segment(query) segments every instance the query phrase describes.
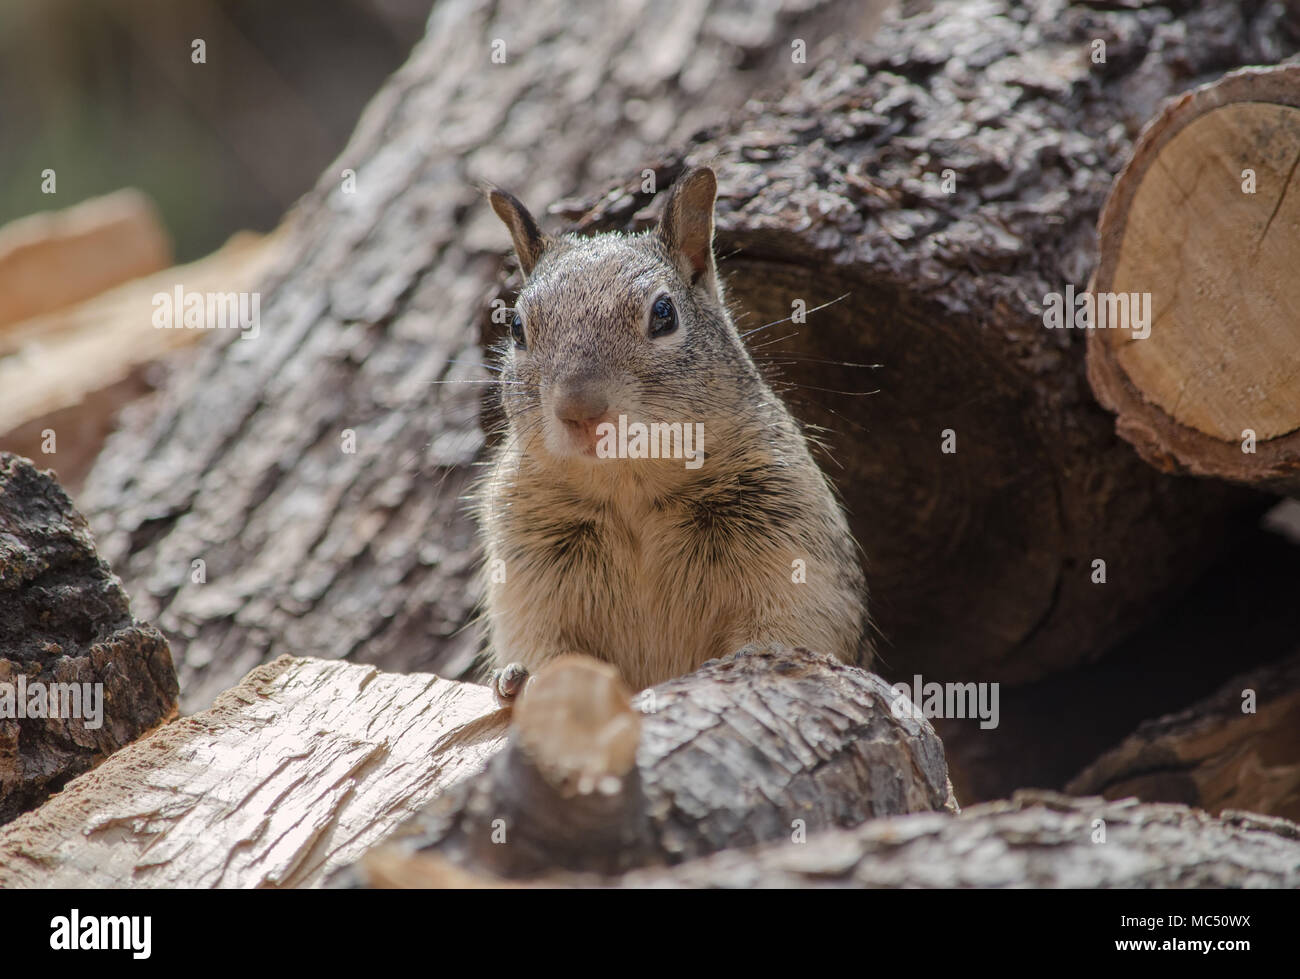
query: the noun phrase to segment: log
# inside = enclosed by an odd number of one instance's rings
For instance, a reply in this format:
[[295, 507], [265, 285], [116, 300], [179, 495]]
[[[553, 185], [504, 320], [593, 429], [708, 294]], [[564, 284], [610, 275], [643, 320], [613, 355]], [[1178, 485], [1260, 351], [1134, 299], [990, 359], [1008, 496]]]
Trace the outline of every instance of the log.
[[[976, 806], [955, 818], [929, 814], [869, 822], [856, 830], [828, 832], [800, 849], [784, 843], [758, 850], [730, 852], [667, 871], [641, 871], [619, 881], [623, 886], [834, 887], [1051, 887], [1136, 888], [1295, 887], [1300, 885], [1300, 827], [1283, 820], [1266, 820], [1239, 813], [1221, 821], [1187, 806], [1067, 798], [1052, 793], [1025, 791], [1008, 800]], [[1104, 822], [1105, 842], [1098, 842], [1098, 819]]]
[[1300, 297], [1293, 282], [1300, 256], [1300, 63], [1289, 66], [1233, 72], [1172, 102], [1146, 127], [1113, 187], [1099, 221], [1100, 258], [1091, 290], [1099, 297], [1141, 298], [1147, 306], [1146, 336], [1139, 323], [1088, 330], [1088, 377], [1099, 401], [1116, 414], [1116, 431], [1158, 470], [1223, 479], [1279, 493], [1300, 493]]
[[1180, 711], [1142, 723], [1128, 738], [1091, 763], [1065, 786], [1068, 793], [1101, 796], [1111, 799], [1133, 796], [1146, 801], [1183, 802], [1217, 814], [1226, 809], [1246, 810], [1300, 821], [1300, 657], [1299, 653], [1230, 680], [1215, 694]]
[[49, 472], [39, 472], [28, 460], [0, 452], [0, 825], [36, 806], [71, 780], [175, 714], [178, 690], [166, 639], [153, 627], [134, 619], [122, 584], [99, 557], [85, 521]]
[[[391, 675], [363, 665], [286, 657], [257, 668], [205, 712], [175, 721], [115, 754], [43, 805], [0, 830], [0, 886], [157, 887], [311, 887], [349, 876], [371, 846], [399, 837], [407, 848], [438, 824], [443, 852], [462, 854], [468, 875], [489, 866], [520, 875], [543, 867], [610, 868], [679, 861], [716, 850], [896, 813], [954, 808], [940, 744], [925, 719], [893, 716], [890, 689], [870, 673], [803, 650], [770, 649], [739, 654], [641, 694], [636, 710], [610, 667], [587, 660], [554, 664], [522, 695], [505, 749], [509, 712], [496, 709], [489, 689], [423, 674]], [[509, 845], [490, 843], [502, 820]]]
[[[435, 854], [464, 874], [521, 880], [557, 870], [617, 873], [639, 866], [676, 863], [724, 849], [855, 825], [869, 818], [923, 811], [956, 810], [941, 744], [926, 719], [893, 712], [895, 694], [879, 677], [823, 654], [777, 646], [750, 647], [640, 694], [640, 715], [613, 667], [579, 656], [557, 659], [535, 678], [516, 711], [509, 747], [493, 759], [484, 775], [446, 794], [408, 824], [390, 843], [408, 853]], [[368, 880], [365, 861], [351, 879]]]
[[486, 688], [423, 675], [386, 675], [369, 666], [285, 657], [255, 669], [205, 712], [178, 720], [115, 754], [41, 807], [0, 830], [0, 887], [160, 888], [173, 887], [308, 887], [356, 859], [449, 785], [475, 772], [501, 744], [505, 723]]
[[123, 407], [154, 390], [147, 377], [151, 366], [215, 333], [216, 317], [203, 313], [204, 328], [160, 329], [153, 326], [154, 297], [161, 293], [171, 296], [179, 285], [186, 293], [250, 293], [276, 259], [276, 236], [240, 232], [215, 253], [197, 261], [138, 278], [79, 303], [10, 326], [0, 334], [0, 389], [6, 393], [0, 408], [0, 448], [56, 466], [61, 485], [75, 496]]
[[[1023, 791], [1010, 800], [982, 804], [955, 815], [928, 813], [874, 820], [853, 829], [832, 830], [810, 837], [804, 845], [781, 842], [724, 852], [674, 866], [638, 869], [621, 876], [555, 874], [530, 883], [545, 887], [700, 888], [998, 888], [1032, 886], [1040, 888], [1151, 888], [1300, 887], [1300, 826], [1285, 820], [1260, 818], [1247, 813], [1227, 813], [1219, 820], [1189, 806], [1070, 798], [1055, 793]], [[371, 887], [502, 886], [501, 879], [460, 871], [435, 855], [401, 853], [394, 848], [380, 848], [368, 860]], [[1104, 843], [1097, 835], [1104, 824]]]
[[[830, 55], [779, 101], [752, 104], [725, 128], [660, 162], [667, 179], [687, 165], [714, 161], [719, 176], [718, 248], [730, 295], [743, 310], [752, 345], [780, 375], [778, 385], [829, 448], [820, 456], [844, 497], [866, 555], [873, 614], [884, 636], [881, 671], [890, 678], [1025, 683], [1095, 659], [1165, 607], [1215, 561], [1264, 506], [1262, 498], [1153, 472], [1120, 438], [1087, 386], [1083, 332], [1045, 328], [1047, 296], [1085, 291], [1095, 259], [1098, 211], [1138, 128], [1165, 96], [1229, 67], [1295, 52], [1295, 39], [1274, 30], [1282, 11], [1278, 5], [1124, 5], [937, 2], [914, 15], [888, 19], [871, 45]], [[637, 176], [607, 190], [575, 224], [582, 231], [640, 228], [654, 219], [653, 202]], [[1096, 38], [1108, 44], [1105, 63], [1091, 61]], [[786, 322], [803, 308], [807, 325]]]
[[154, 203], [141, 192], [131, 188], [80, 203], [64, 210], [27, 216], [0, 227], [0, 339], [10, 325], [82, 301], [121, 283], [165, 268], [171, 264], [171, 244]]
[[[473, 183], [489, 179], [539, 202], [558, 200], [644, 162], [647, 148], [683, 138], [742, 104], [760, 83], [774, 85], [806, 69], [789, 58], [792, 31], [808, 40], [810, 57], [826, 39], [860, 37], [875, 6], [851, 0], [784, 0], [741, 15], [731, 0], [650, 0], [616, 9], [551, 0], [507, 0], [493, 5], [437, 4], [425, 39], [364, 114], [350, 145], [288, 220], [283, 269], [261, 287], [263, 331], [255, 342], [222, 337], [171, 378], [162, 397], [133, 414], [99, 458], [83, 494], [104, 551], [135, 595], [138, 609], [171, 637], [187, 710], [200, 709], [254, 666], [285, 652], [354, 659], [388, 668], [466, 675], [479, 649], [473, 618], [474, 529], [460, 501], [480, 456], [478, 338], [481, 307], [496, 285], [508, 243]], [[192, 582], [193, 561], [205, 560], [206, 582]], [[344, 170], [356, 171], [356, 194], [342, 188]], [[505, 42], [505, 63], [492, 63], [496, 39]]]

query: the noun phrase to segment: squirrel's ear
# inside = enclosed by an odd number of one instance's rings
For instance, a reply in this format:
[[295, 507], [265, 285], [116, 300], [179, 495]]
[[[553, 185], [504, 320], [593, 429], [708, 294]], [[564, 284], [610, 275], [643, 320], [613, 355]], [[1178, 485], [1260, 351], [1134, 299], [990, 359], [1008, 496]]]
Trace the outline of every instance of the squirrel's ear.
[[548, 242], [548, 238], [541, 232], [534, 218], [524, 205], [510, 193], [494, 188], [488, 191], [489, 201], [494, 211], [510, 231], [515, 251], [525, 278], [530, 276]]
[[717, 183], [713, 170], [705, 165], [691, 169], [672, 186], [656, 234], [692, 285], [714, 271], [714, 261], [712, 249], [714, 204], [716, 199]]

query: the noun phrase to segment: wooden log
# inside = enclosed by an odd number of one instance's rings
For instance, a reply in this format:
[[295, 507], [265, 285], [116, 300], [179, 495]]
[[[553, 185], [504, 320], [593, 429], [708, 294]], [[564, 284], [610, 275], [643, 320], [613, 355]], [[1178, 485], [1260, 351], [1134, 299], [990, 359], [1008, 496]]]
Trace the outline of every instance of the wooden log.
[[0, 830], [0, 887], [293, 887], [317, 885], [329, 872], [352, 862], [450, 784], [475, 772], [501, 743], [506, 723], [485, 687], [448, 681], [429, 675], [392, 675], [362, 665], [284, 657], [253, 671], [205, 712], [178, 720], [117, 753], [42, 806]]
[[[248, 343], [219, 337], [115, 438], [88, 479], [85, 498], [103, 548], [136, 597], [138, 608], [171, 636], [187, 710], [200, 709], [260, 661], [305, 650], [330, 658], [352, 657], [393, 670], [431, 669], [452, 677], [469, 671], [479, 647], [473, 617], [474, 530], [461, 502], [484, 440], [479, 423], [479, 312], [496, 285], [508, 243], [473, 183], [489, 179], [541, 203], [567, 197], [609, 174], [643, 165], [648, 147], [683, 138], [742, 104], [758, 84], [775, 85], [807, 69], [791, 62], [791, 33], [797, 30], [814, 54], [820, 42], [861, 36], [870, 8], [855, 0], [783, 0], [739, 16], [731, 0], [651, 0], [615, 8], [557, 0], [506, 0], [492, 5], [437, 4], [425, 39], [365, 113], [348, 148], [291, 217], [282, 273], [263, 289], [261, 337]], [[344, 169], [356, 171], [354, 195], [339, 187]], [[194, 560], [206, 561], [206, 583], [190, 580]], [[506, 63], [492, 63], [495, 40], [506, 41]], [[673, 25], [670, 31], [646, 31], [646, 23]]]
[[941, 744], [925, 718], [894, 714], [895, 693], [874, 674], [806, 650], [774, 646], [746, 649], [639, 695], [640, 716], [613, 668], [582, 657], [558, 659], [535, 678], [517, 709], [509, 747], [492, 761], [484, 775], [449, 793], [409, 823], [393, 844], [408, 852], [434, 853], [464, 873], [519, 880], [559, 869], [617, 873], [642, 865], [679, 862], [723, 849], [858, 824], [869, 818], [920, 811], [955, 810]]
[[[1232, 811], [1220, 819], [1182, 805], [1117, 802], [1026, 791], [1013, 798], [972, 807], [958, 816], [928, 813], [874, 820], [853, 829], [830, 830], [810, 837], [806, 843], [778, 842], [711, 855], [675, 866], [638, 869], [620, 876], [553, 874], [532, 883], [542, 886], [649, 888], [677, 887], [754, 888], [957, 888], [1050, 887], [1149, 888], [1300, 887], [1300, 825]], [[368, 856], [369, 884], [377, 887], [521, 886], [482, 874], [466, 873], [438, 856], [383, 847]]]
[[1051, 793], [1026, 791], [1011, 799], [977, 806], [954, 818], [928, 814], [871, 822], [857, 829], [824, 834], [802, 849], [784, 843], [750, 851], [734, 851], [665, 871], [648, 870], [628, 875], [619, 883], [628, 887], [667, 886], [788, 887], [798, 886], [923, 887], [1071, 887], [1116, 888], [1295, 887], [1300, 885], [1300, 826], [1236, 813], [1223, 821], [1186, 806], [1069, 798]]
[[[1047, 297], [1085, 290], [1096, 257], [1094, 231], [1099, 210], [1136, 130], [1163, 98], [1200, 78], [1296, 49], [1295, 40], [1274, 30], [1280, 7], [1209, 5], [1186, 12], [1186, 28], [1168, 36], [1162, 25], [1185, 16], [1160, 3], [1112, 5], [939, 2], [885, 23], [871, 45], [829, 57], [779, 101], [752, 104], [720, 132], [661, 162], [667, 180], [687, 163], [715, 162], [719, 176], [718, 249], [729, 291], [754, 334], [751, 344], [781, 376], [778, 385], [829, 448], [821, 457], [843, 495], [866, 554], [873, 614], [884, 635], [881, 671], [891, 677], [1022, 683], [1095, 659], [1172, 600], [1216, 559], [1263, 505], [1260, 499], [1152, 472], [1114, 432], [1113, 419], [1094, 402], [1086, 381], [1083, 331], [1046, 328]], [[643, 227], [654, 215], [639, 175], [610, 190], [576, 224], [580, 230]], [[1108, 45], [1103, 63], [1093, 62], [1098, 38]], [[1144, 45], [1153, 32], [1163, 38], [1159, 50]], [[805, 310], [806, 326], [787, 322]]]
[[129, 188], [61, 210], [23, 217], [0, 228], [0, 338], [5, 334], [7, 326], [82, 301], [121, 283], [165, 268], [171, 264], [171, 245], [155, 205], [141, 192]]
[[[1170, 103], [1142, 134], [1110, 194], [1099, 222], [1100, 258], [1092, 286], [1093, 294], [1147, 305], [1145, 336], [1139, 319], [1087, 332], [1089, 379], [1100, 402], [1116, 413], [1116, 431], [1158, 470], [1219, 478], [1281, 493], [1300, 492], [1300, 297], [1294, 282], [1300, 260], [1300, 65], [1233, 72]], [[1096, 303], [1099, 310], [1120, 307], [1113, 299]]]
[[133, 618], [126, 593], [96, 551], [87, 525], [49, 472], [38, 472], [28, 460], [0, 451], [0, 824], [39, 804], [73, 778], [175, 714], [178, 691], [167, 642], [156, 629]]
[[216, 306], [199, 317], [203, 327], [159, 329], [153, 325], [154, 300], [160, 293], [172, 297], [179, 286], [186, 293], [253, 293], [277, 257], [277, 236], [240, 232], [216, 252], [198, 261], [139, 278], [69, 307], [9, 326], [0, 336], [0, 389], [6, 393], [0, 404], [0, 448], [40, 460], [56, 469], [61, 485], [75, 495], [123, 408], [153, 390], [147, 376], [151, 366], [209, 336], [219, 328]]
[[1111, 799], [1134, 796], [1145, 801], [1183, 802], [1217, 814], [1226, 809], [1246, 810], [1300, 821], [1300, 653], [1232, 679], [1213, 695], [1180, 711], [1142, 723], [1129, 737], [1093, 762], [1066, 785], [1066, 792], [1083, 795], [1101, 795]]
[[439, 851], [462, 861], [468, 875], [488, 869], [519, 876], [559, 866], [608, 869], [682, 860], [732, 846], [858, 823], [872, 815], [954, 808], [941, 746], [925, 719], [893, 716], [891, 690], [875, 676], [806, 650], [770, 649], [739, 654], [641, 694], [635, 710], [617, 675], [595, 661], [557, 662], [522, 695], [507, 750], [502, 751], [510, 712], [496, 710], [489, 689], [421, 674], [385, 674], [363, 665], [284, 657], [256, 669], [205, 712], [175, 721], [114, 755], [42, 806], [0, 830], [0, 886], [300, 887], [344, 876], [371, 846], [398, 835], [407, 848], [438, 827]]

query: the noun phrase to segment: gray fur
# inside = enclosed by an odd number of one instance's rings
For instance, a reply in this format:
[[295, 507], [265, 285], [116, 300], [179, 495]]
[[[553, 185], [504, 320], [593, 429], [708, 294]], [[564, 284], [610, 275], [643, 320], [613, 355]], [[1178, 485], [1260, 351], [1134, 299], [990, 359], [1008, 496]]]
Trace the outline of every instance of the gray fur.
[[[753, 642], [775, 641], [827, 651], [848, 662], [870, 665], [864, 578], [844, 515], [794, 419], [760, 375], [727, 311], [712, 255], [713, 172], [700, 167], [679, 180], [659, 228], [644, 234], [548, 237], [526, 234], [537, 225], [513, 197], [503, 218], [529, 250], [527, 282], [518, 300], [527, 335], [527, 350], [517, 351], [507, 336], [501, 354], [501, 396], [507, 428], [473, 501], [485, 549], [485, 617], [494, 665], [518, 662], [531, 671], [560, 654], [578, 652], [611, 662], [635, 688], [649, 686]], [[687, 469], [679, 459], [598, 459], [573, 455], [564, 424], [554, 414], [555, 401], [577, 385], [608, 398], [611, 415], [647, 422], [702, 423], [707, 455], [698, 469]], [[671, 337], [650, 338], [645, 311], [660, 292], [672, 297], [679, 325]], [[795, 560], [806, 563], [806, 583], [793, 582]]]

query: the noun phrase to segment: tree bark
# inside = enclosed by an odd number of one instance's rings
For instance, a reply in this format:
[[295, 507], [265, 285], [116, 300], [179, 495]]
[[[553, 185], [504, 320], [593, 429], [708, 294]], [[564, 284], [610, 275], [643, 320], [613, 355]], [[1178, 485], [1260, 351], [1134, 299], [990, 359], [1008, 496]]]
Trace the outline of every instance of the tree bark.
[[1234, 72], [1173, 102], [1147, 127], [1113, 188], [1099, 221], [1100, 259], [1092, 289], [1097, 295], [1148, 296], [1149, 337], [1121, 329], [1095, 329], [1088, 333], [1088, 376], [1100, 402], [1117, 414], [1116, 430], [1159, 470], [1220, 478], [1281, 493], [1300, 492], [1300, 300], [1293, 281], [1300, 257], [1300, 63], [1285, 67]]
[[[1039, 887], [1159, 888], [1300, 887], [1300, 826], [1282, 819], [1263, 819], [1244, 813], [1227, 813], [1221, 820], [1185, 806], [1070, 798], [1047, 792], [1020, 792], [1012, 800], [982, 804], [956, 816], [934, 813], [875, 820], [853, 829], [831, 830], [800, 844], [779, 842], [712, 855], [671, 867], [644, 868], [621, 876], [551, 875], [534, 882], [541, 886], [776, 888], [858, 887], [959, 888]], [[464, 871], [439, 856], [382, 847], [367, 859], [372, 887], [502, 886], [500, 879]]]
[[[720, 183], [718, 247], [731, 296], [742, 309], [753, 347], [777, 369], [803, 421], [823, 426], [824, 462], [843, 494], [865, 552], [887, 675], [1023, 683], [1099, 656], [1193, 581], [1263, 504], [1224, 487], [1166, 478], [1152, 471], [1114, 434], [1112, 419], [1095, 404], [1086, 382], [1082, 331], [1046, 329], [1043, 314], [1048, 294], [1085, 290], [1096, 256], [1097, 213], [1138, 129], [1166, 96], [1242, 62], [1269, 61], [1295, 50], [1294, 40], [1277, 29], [1280, 5], [1214, 3], [1183, 12], [1180, 5], [972, 4], [940, 2], [913, 16], [887, 22], [871, 45], [826, 59], [779, 102], [754, 105], [722, 130], [663, 161], [670, 175], [685, 165], [716, 160]], [[651, 219], [651, 200], [633, 178], [603, 196], [577, 223], [584, 231], [643, 226]], [[784, 323], [800, 306], [809, 311], [806, 327]], [[1106, 62], [1093, 64], [1094, 39], [1106, 41]]]
[[509, 747], [493, 760], [486, 773], [444, 796], [402, 830], [402, 848], [435, 853], [467, 873], [520, 880], [557, 869], [614, 873], [649, 864], [676, 863], [719, 850], [857, 824], [872, 817], [955, 808], [941, 744], [926, 719], [894, 712], [895, 693], [875, 675], [808, 650], [772, 646], [741, 651], [641, 693], [639, 716], [612, 668], [578, 657], [555, 662], [535, 680], [517, 709]]
[[[858, 829], [825, 834], [801, 851], [786, 844], [724, 854], [673, 870], [632, 874], [620, 882], [626, 886], [799, 886], [1018, 887], [1029, 883], [1037, 887], [1294, 887], [1300, 884], [1300, 827], [1283, 820], [1260, 820], [1243, 813], [1220, 820], [1184, 806], [1067, 798], [1044, 792], [1022, 792], [1011, 800], [984, 804], [954, 818], [931, 814], [868, 823]], [[1098, 820], [1104, 821], [1104, 843], [1098, 833]]]
[[[262, 287], [262, 334], [255, 342], [222, 337], [154, 403], [141, 406], [102, 454], [84, 493], [104, 551], [137, 597], [138, 609], [172, 637], [187, 710], [201, 708], [255, 665], [282, 653], [304, 653], [458, 676], [470, 667], [480, 641], [469, 625], [474, 605], [475, 532], [460, 503], [484, 441], [479, 424], [479, 317], [499, 275], [509, 239], [476, 194], [475, 180], [493, 180], [541, 206], [644, 164], [648, 151], [722, 118], [762, 86], [793, 76], [789, 39], [797, 32], [813, 51], [828, 38], [863, 37], [877, 6], [849, 0], [793, 0], [756, 9], [738, 0], [647, 0], [611, 8], [548, 0], [506, 0], [489, 6], [452, 1], [435, 5], [426, 38], [365, 113], [350, 145], [290, 219], [283, 263]], [[344, 170], [355, 171], [356, 193], [343, 190]], [[202, 559], [205, 581], [195, 582], [191, 567]]]
[[28, 460], [0, 452], [0, 825], [42, 802], [73, 778], [175, 714], [178, 690], [166, 639], [153, 627], [133, 619], [126, 593], [105, 563], [98, 558], [87, 524], [49, 473], [37, 471]]

